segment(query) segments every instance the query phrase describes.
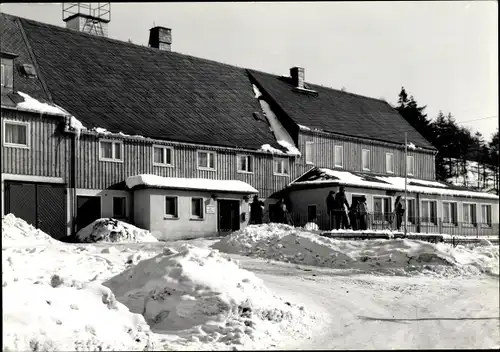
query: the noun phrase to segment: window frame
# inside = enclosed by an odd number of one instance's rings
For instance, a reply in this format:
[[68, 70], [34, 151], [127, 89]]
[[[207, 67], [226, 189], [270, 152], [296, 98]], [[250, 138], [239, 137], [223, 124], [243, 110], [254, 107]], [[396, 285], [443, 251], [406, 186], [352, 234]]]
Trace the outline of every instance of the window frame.
[[[481, 205], [480, 203], [481, 209], [481, 227], [486, 227], [491, 228], [492, 226], [492, 206], [493, 205], [489, 204], [482, 203]], [[488, 220], [488, 216], [486, 216], [486, 222], [484, 218], [483, 207], [484, 207], [487, 209], [489, 209], [489, 223]]]
[[[123, 163], [124, 161], [124, 150], [123, 141], [119, 140], [105, 139], [101, 139], [100, 138], [98, 148], [99, 146], [99, 161], [106, 162], [112, 162]], [[112, 158], [107, 158], [102, 156], [102, 152], [101, 145], [102, 142], [107, 143], [112, 143]], [[115, 144], [119, 144], [120, 145], [120, 149], [121, 159], [116, 159], [115, 156]]]
[[[178, 196], [168, 195], [164, 195], [163, 199], [163, 203], [164, 209], [163, 208], [164, 219], [175, 219], [173, 220], [179, 219], [179, 198]], [[166, 202], [167, 198], [174, 199], [175, 210], [175, 214], [174, 215], [166, 213]]]
[[[438, 219], [437, 210], [438, 212], [437, 205], [437, 200], [429, 199], [423, 199], [421, 200], [420, 201], [420, 206], [421, 214], [420, 218], [422, 219], [424, 218], [423, 213], [424, 208], [423, 206], [424, 202], [433, 203], [435, 204], [435, 208], [434, 206], [435, 212], [435, 218], [433, 219], [431, 218], [431, 214], [429, 214], [429, 219], [430, 221], [425, 221], [427, 222], [422, 221], [421, 224], [426, 225], [438, 225]], [[431, 221], [433, 220], [435, 220], [435, 222]]]
[[[191, 197], [190, 208], [190, 220], [203, 220], [205, 219], [204, 202], [204, 198], [202, 197]], [[201, 204], [200, 205], [201, 216], [197, 216], [193, 214], [193, 200], [199, 200]]]
[[[308, 204], [307, 207], [307, 222], [316, 222], [318, 217], [318, 208], [317, 204]], [[314, 211], [315, 217], [314, 219], [310, 219], [309, 216], [309, 209], [311, 208], [314, 207]]]
[[[406, 165], [407, 175], [410, 176], [414, 176], [415, 172], [415, 159], [413, 155], [407, 155]], [[409, 170], [408, 163], [409, 160], [411, 160], [412, 169], [413, 169], [411, 173]]]
[[[462, 225], [466, 227], [476, 227], [478, 222], [477, 221], [477, 205], [476, 203], [468, 202], [462, 202]], [[466, 222], [465, 219], [465, 206], [468, 206], [469, 209], [471, 209], [470, 217], [471, 222]], [[472, 208], [475, 208], [475, 212], [472, 211]]]
[[[341, 145], [335, 145], [334, 150], [334, 167], [343, 168], [344, 168], [344, 161], [343, 146]], [[338, 162], [337, 157], [337, 150], [340, 150], [341, 161], [340, 165]]]
[[[306, 165], [314, 165], [314, 149], [313, 151], [314, 146], [314, 142], [312, 141], [306, 141], [305, 144], [305, 159]], [[307, 151], [308, 146], [310, 146], [311, 150], [310, 151], [311, 156]], [[307, 159], [311, 158], [310, 159], [310, 160]]]
[[[125, 196], [112, 196], [112, 217], [116, 219], [123, 219], [127, 218], [127, 197]], [[114, 204], [115, 199], [123, 199], [124, 201], [124, 212], [123, 216], [118, 217], [115, 213], [115, 202]]]
[[[390, 174], [394, 174], [394, 153], [388, 152], [386, 152], [385, 155], [385, 169], [386, 173]], [[388, 168], [388, 156], [390, 155], [392, 157], [391, 162], [392, 171], [389, 171]]]
[[[402, 196], [401, 201], [405, 208], [405, 213], [407, 213], [408, 219], [408, 224], [406, 225], [416, 225], [418, 221], [417, 220], [417, 202], [415, 197], [407, 197], [406, 199], [408, 204], [406, 204], [405, 203], [404, 199]], [[408, 205], [412, 201], [414, 205], [413, 207], [413, 211], [414, 213], [412, 217], [410, 213], [409, 214], [409, 209]], [[403, 214], [403, 224], [405, 224], [406, 216], [407, 215]]]
[[5, 64], [1, 63], [0, 66], [0, 86], [3, 87], [5, 86], [5, 76], [4, 78], [5, 70]]
[[[458, 202], [454, 201], [443, 201], [442, 204], [442, 222], [443, 226], [452, 227], [454, 227], [458, 226]], [[445, 206], [451, 206], [450, 210], [454, 210], [453, 209], [452, 205], [455, 204], [454, 221], [445, 221], [444, 215], [445, 213]]]
[[[166, 167], [173, 167], [173, 158], [174, 148], [170, 146], [167, 146], [154, 144], [152, 147], [152, 160], [153, 166]], [[166, 150], [169, 150], [171, 162], [169, 163], [161, 163], [155, 162], [155, 148], [162, 149], [163, 151], [163, 157], [165, 161], [167, 160], [166, 155]]]
[[[3, 123], [3, 131], [2, 135], [3, 139], [3, 146], [11, 148], [30, 149], [31, 143], [30, 136], [31, 138], [31, 126], [30, 122], [26, 121], [20, 121], [16, 120], [4, 119], [2, 125]], [[26, 127], [26, 144], [22, 144], [12, 143], [6, 141], [6, 133], [7, 127], [6, 129], [7, 124], [13, 125], [24, 126]]]
[[[381, 224], [387, 222], [389, 222], [388, 217], [389, 215], [393, 213], [392, 204], [392, 197], [388, 196], [380, 195], [373, 195], [372, 198], [372, 202], [373, 212], [372, 210], [373, 215], [373, 219], [374, 223]], [[382, 199], [382, 220], [374, 218], [376, 217], [375, 210], [375, 200], [379, 198]], [[389, 200], [388, 205], [389, 203], [389, 211], [387, 212], [384, 205], [384, 199], [388, 199]]]
[[[361, 165], [362, 167], [362, 171], [370, 171], [370, 150], [368, 149], [362, 149], [362, 156], [361, 161], [362, 161]], [[364, 159], [365, 153], [366, 151], [368, 155], [367, 160], [368, 167], [365, 168], [364, 163]]]
[[[273, 175], [276, 176], [285, 176], [289, 177], [290, 175], [290, 163], [288, 158], [284, 157], [273, 157]], [[276, 165], [275, 162], [281, 160], [283, 165], [283, 161], [287, 163], [287, 167], [288, 173], [280, 173], [276, 172], [275, 165]], [[282, 170], [284, 169], [282, 165]]]
[[[237, 172], [240, 173], [249, 174], [253, 174], [254, 172], [255, 159], [253, 155], [247, 154], [237, 154]], [[240, 158], [241, 158], [243, 157], [247, 158], [247, 166], [248, 164], [248, 159], [251, 158], [252, 162], [252, 166], [251, 171], [243, 170], [239, 167], [241, 167], [241, 163]]]
[[[207, 150], [197, 150], [196, 157], [197, 161], [196, 162], [197, 166], [197, 170], [210, 171], [216, 171], [217, 169], [217, 160], [216, 153], [215, 151]], [[205, 153], [213, 156], [213, 163], [214, 167], [212, 169], [210, 166], [210, 157], [207, 158], [208, 166], [200, 166], [200, 153]]]

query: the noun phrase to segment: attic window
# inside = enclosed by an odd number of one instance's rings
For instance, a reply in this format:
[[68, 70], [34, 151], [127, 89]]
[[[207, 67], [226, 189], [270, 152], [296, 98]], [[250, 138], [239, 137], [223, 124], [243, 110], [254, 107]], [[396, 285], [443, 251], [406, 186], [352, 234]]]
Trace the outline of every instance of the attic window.
[[37, 77], [36, 72], [32, 64], [22, 64], [21, 66], [21, 70], [23, 74], [30, 78], [35, 78]]

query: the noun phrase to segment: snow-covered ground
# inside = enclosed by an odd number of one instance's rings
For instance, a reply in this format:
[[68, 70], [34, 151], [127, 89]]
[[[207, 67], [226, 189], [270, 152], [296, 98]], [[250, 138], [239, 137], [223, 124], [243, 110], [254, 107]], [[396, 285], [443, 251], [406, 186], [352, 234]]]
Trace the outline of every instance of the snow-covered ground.
[[[21, 220], [8, 216], [2, 220], [3, 341], [4, 351], [31, 350], [184, 350], [265, 349], [492, 348], [500, 345], [499, 316], [498, 246], [483, 246], [472, 249], [434, 246], [424, 242], [391, 240], [373, 241], [313, 241], [304, 229], [294, 229], [281, 225], [271, 228], [267, 225], [249, 227], [249, 231], [235, 234], [229, 237], [166, 242], [65, 244], [55, 241], [42, 241], [47, 235], [32, 229]], [[273, 231], [280, 234], [281, 244], [290, 245], [292, 250], [308, 253], [307, 249], [314, 249], [321, 256], [330, 255], [333, 250], [324, 244], [345, 242], [345, 246], [332, 247], [349, 265], [310, 266], [308, 260], [290, 260], [290, 263], [251, 256], [271, 257], [265, 255]], [[409, 255], [415, 268], [426, 265], [461, 268], [436, 274], [436, 270], [416, 270], [420, 274], [407, 277], [408, 269], [402, 263], [402, 258]], [[249, 256], [219, 252], [211, 248], [230, 243], [235, 248], [252, 248], [256, 250], [235, 251]], [[374, 261], [386, 265], [392, 254], [393, 268], [401, 271], [385, 272], [369, 264]], [[358, 243], [374, 242], [372, 246], [358, 247]], [[493, 263], [496, 259], [496, 276]]]

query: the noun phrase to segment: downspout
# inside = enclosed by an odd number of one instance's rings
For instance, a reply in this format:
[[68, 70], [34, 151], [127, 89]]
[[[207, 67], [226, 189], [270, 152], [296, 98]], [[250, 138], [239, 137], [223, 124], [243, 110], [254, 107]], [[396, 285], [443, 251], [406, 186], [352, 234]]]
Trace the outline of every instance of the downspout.
[[76, 235], [76, 210], [77, 204], [76, 195], [77, 181], [76, 177], [77, 173], [77, 164], [76, 159], [77, 157], [78, 139], [77, 133], [74, 133], [72, 143], [71, 164], [72, 174], [71, 176], [73, 196], [72, 199], [72, 235]]

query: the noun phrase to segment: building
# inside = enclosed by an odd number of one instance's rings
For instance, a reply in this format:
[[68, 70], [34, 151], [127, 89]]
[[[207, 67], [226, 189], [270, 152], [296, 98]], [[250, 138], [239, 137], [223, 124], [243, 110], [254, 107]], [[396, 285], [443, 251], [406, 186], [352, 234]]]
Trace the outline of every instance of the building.
[[[248, 190], [253, 189], [271, 206], [276, 200], [272, 196], [315, 167], [362, 173], [366, 175], [404, 177], [406, 162], [410, 177], [434, 182], [436, 150], [385, 101], [307, 83], [304, 68], [292, 67], [289, 76], [283, 77], [172, 52], [172, 31], [158, 26], [150, 30], [148, 47], [81, 32], [77, 29], [59, 27], [0, 13], [2, 71], [2, 213], [12, 212], [57, 237], [71, 234], [99, 217], [114, 217], [161, 232], [163, 238], [204, 235], [245, 226], [248, 220]], [[162, 183], [177, 187], [142, 185], [138, 188], [128, 187], [126, 181], [139, 175], [154, 175], [162, 178]], [[246, 184], [244, 193], [222, 188], [209, 180], [240, 182]], [[204, 204], [208, 231], [200, 231], [200, 221], [191, 220], [200, 207], [197, 202]], [[404, 161], [404, 133], [414, 147]], [[199, 181], [214, 185], [212, 189], [188, 187], [192, 182], [198, 185]], [[153, 214], [151, 210], [161, 197], [163, 214]], [[192, 211], [174, 216], [178, 222], [164, 219], [183, 209]], [[175, 235], [161, 229], [178, 223]], [[231, 220], [228, 227], [226, 217], [234, 218], [238, 212], [238, 226]], [[153, 220], [162, 216], [162, 226]], [[172, 205], [172, 198], [178, 199], [177, 205]]]

